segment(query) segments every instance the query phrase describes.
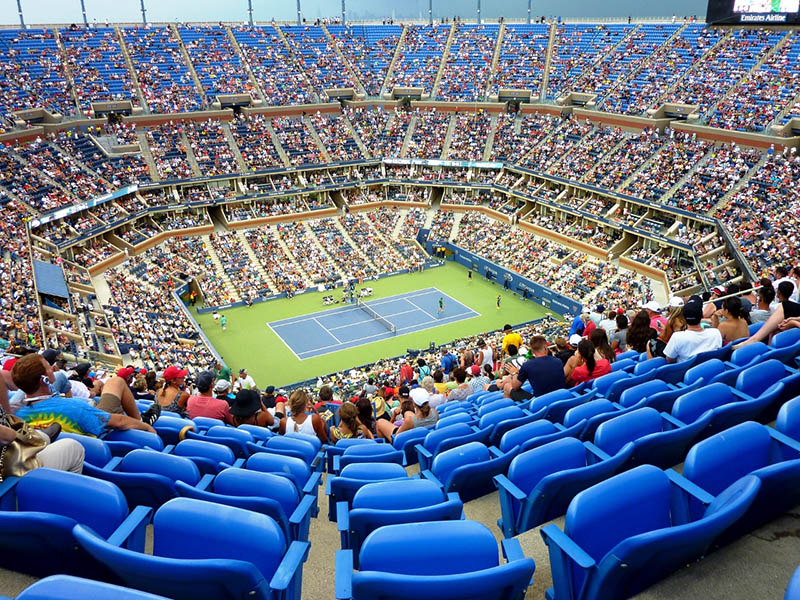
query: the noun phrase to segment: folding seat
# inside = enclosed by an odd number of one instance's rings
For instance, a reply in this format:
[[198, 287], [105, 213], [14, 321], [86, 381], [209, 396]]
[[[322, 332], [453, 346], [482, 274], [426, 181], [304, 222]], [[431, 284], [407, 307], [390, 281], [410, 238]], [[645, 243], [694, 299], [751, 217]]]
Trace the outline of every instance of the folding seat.
[[780, 409], [775, 424], [776, 430], [785, 435], [795, 440], [800, 441], [800, 396], [783, 404]]
[[181, 496], [238, 507], [267, 515], [277, 522], [287, 539], [307, 542], [310, 519], [316, 508], [317, 502], [317, 488], [313, 487], [313, 494], [302, 494], [291, 479], [278, 474], [245, 469], [232, 468], [223, 470], [216, 477], [206, 476], [197, 486], [178, 481], [175, 488]]
[[686, 504], [695, 487], [673, 472], [665, 472], [651, 465], [642, 465], [611, 478], [577, 494], [569, 505], [563, 531], [553, 524], [546, 526], [540, 531], [549, 551], [553, 585], [546, 593], [548, 600], [621, 600], [635, 595], [673, 572], [702, 557], [715, 538], [746, 511], [757, 494], [760, 483], [756, 477], [743, 478], [714, 501], [697, 520], [690, 521], [679, 507]]
[[[587, 401], [591, 399], [596, 395], [596, 390], [585, 394], [568, 389], [560, 389], [531, 399], [528, 405], [528, 410], [538, 418], [544, 418], [548, 413], [548, 409], [552, 406], [557, 406], [557, 410], [566, 411], [566, 407], [570, 407]], [[549, 419], [559, 423], [562, 419]], [[561, 402], [567, 402], [562, 406]]]
[[86, 472], [85, 468], [87, 464], [96, 467], [102, 468], [112, 460], [113, 456], [109, 447], [108, 443], [101, 439], [85, 435], [63, 432], [59, 433], [59, 438], [67, 438], [76, 440], [84, 447], [84, 472]]
[[730, 357], [733, 350], [733, 343], [729, 343], [716, 350], [712, 350], [700, 353], [696, 356], [696, 360], [695, 364], [698, 365], [708, 360], [717, 359], [721, 361], [725, 361]]
[[501, 398], [490, 402], [481, 404], [478, 409], [476, 414], [480, 418], [490, 412], [507, 407], [515, 406], [516, 404], [511, 398]]
[[383, 443], [383, 439], [374, 439], [372, 440], [364, 438], [348, 438], [344, 439], [338, 440], [335, 445], [329, 444], [324, 446], [324, 449], [326, 461], [326, 468], [329, 473], [333, 473], [333, 457], [342, 455], [347, 448], [357, 445], [374, 445], [379, 443]]
[[459, 412], [439, 419], [433, 429], [441, 429], [457, 423], [463, 423], [471, 425], [477, 424], [477, 418], [472, 414], [464, 412]]
[[212, 427], [217, 426], [224, 426], [224, 422], [218, 419], [206, 417], [195, 417], [194, 419], [190, 419], [194, 422], [198, 432], [202, 432], [206, 431]]
[[372, 444], [362, 444], [350, 446], [344, 450], [343, 454], [334, 456], [333, 461], [333, 474], [339, 474], [343, 468], [349, 464], [360, 463], [373, 463], [377, 462], [388, 463], [394, 463], [405, 466], [404, 462], [405, 454], [401, 451], [394, 449], [390, 444], [382, 444], [374, 443]]
[[517, 452], [523, 452], [565, 437], [579, 437], [586, 422], [580, 422], [569, 428], [557, 423], [553, 423], [547, 420], [541, 419], [507, 431], [502, 437], [498, 447], [500, 451], [506, 453], [518, 446]]
[[562, 422], [565, 427], [570, 427], [581, 421], [586, 421], [587, 425], [593, 419], [601, 415], [611, 415], [610, 418], [617, 412], [615, 405], [605, 398], [599, 398], [574, 407], [567, 411]]
[[653, 370], [666, 365], [666, 359], [663, 357], [655, 357], [638, 363], [634, 369], [633, 374], [637, 376], [645, 374]]
[[247, 447], [253, 452], [261, 452], [274, 453], [299, 458], [305, 462], [314, 469], [321, 472], [324, 467], [324, 450], [317, 448], [315, 444], [310, 440], [304, 439], [309, 436], [288, 437], [284, 435], [270, 437], [262, 446], [251, 444]]
[[702, 378], [698, 378], [692, 383], [688, 385], [677, 387], [673, 385], [669, 385], [664, 381], [656, 379], [625, 390], [620, 396], [619, 405], [624, 408], [631, 408], [636, 409], [648, 406], [662, 412], [670, 412], [676, 398], [688, 392], [698, 388], [702, 385]]
[[[710, 383], [719, 375], [726, 371], [725, 365], [720, 359], [712, 358], [702, 362], [700, 362], [686, 372], [683, 379], [683, 386], [690, 386], [699, 382], [705, 385]], [[678, 384], [680, 388], [682, 384]]]
[[256, 443], [265, 441], [274, 435], [273, 432], [265, 427], [255, 425], [243, 424], [237, 427], [238, 430], [246, 431], [250, 433]]
[[724, 543], [737, 539], [800, 504], [800, 488], [797, 484], [800, 479], [800, 443], [787, 437], [773, 429], [749, 420], [697, 443], [689, 452], [684, 463], [683, 476], [707, 493], [704, 498], [701, 494], [689, 504], [690, 517], [695, 518], [725, 490], [739, 480], [748, 476], [756, 476], [762, 484], [753, 502], [743, 516], [734, 523], [718, 541]]
[[138, 448], [149, 448], [158, 451], [162, 451], [165, 447], [160, 437], [156, 434], [147, 431], [131, 429], [132, 430], [110, 430], [101, 438], [107, 442], [109, 448], [114, 456], [119, 456], [123, 455], [129, 451]]
[[696, 356], [684, 362], [669, 364], [665, 364], [656, 368], [654, 378], [670, 384], [676, 384], [683, 381], [686, 372], [696, 364], [697, 357]]
[[187, 498], [175, 498], [157, 510], [153, 522], [153, 555], [121, 548], [116, 543], [99, 538], [91, 529], [80, 525], [75, 526], [74, 534], [80, 546], [105, 565], [127, 585], [177, 600], [192, 600], [198, 598], [239, 598], [299, 600], [303, 565], [310, 547], [307, 542], [287, 541], [280, 527], [270, 517], [239, 508]]
[[394, 436], [392, 443], [394, 448], [403, 452], [405, 456], [406, 465], [418, 464], [418, 457], [415, 446], [421, 442], [429, 432], [428, 428], [416, 427], [414, 429], [408, 430]]
[[620, 371], [624, 371], [630, 373], [634, 368], [637, 364], [637, 361], [631, 358], [621, 359], [618, 356], [617, 359], [612, 365], [612, 372]]
[[739, 374], [745, 369], [758, 364], [769, 350], [768, 346], [760, 341], [740, 348], [731, 353], [730, 360], [725, 362], [726, 370], [715, 376], [712, 380], [706, 383], [714, 383], [719, 382], [733, 386]]
[[477, 428], [483, 431], [488, 429], [489, 433], [489, 443], [493, 444], [498, 443], [500, 439], [505, 432], [518, 426], [536, 420], [536, 417], [528, 411], [518, 406], [514, 405], [501, 408], [486, 414], [479, 419]]
[[579, 442], [576, 438], [567, 437], [519, 454], [511, 462], [507, 475], [496, 475], [494, 480], [498, 490], [502, 516], [498, 521], [498, 525], [506, 538], [515, 536], [564, 514], [572, 498], [579, 492], [615, 474], [634, 449], [630, 447], [610, 458], [604, 459], [592, 453], [592, 444]]
[[192, 420], [178, 417], [164, 416], [163, 410], [162, 413], [153, 425], [154, 428], [165, 445], [175, 445], [183, 439], [187, 431], [196, 431], [197, 427]]
[[383, 526], [404, 523], [417, 523], [463, 519], [463, 504], [456, 493], [446, 494], [434, 483], [423, 479], [399, 479], [368, 484], [360, 488], [353, 497], [352, 508], [344, 501], [337, 508], [337, 526], [341, 536], [341, 548], [353, 550], [354, 567], [358, 568], [358, 554], [363, 542], [371, 532]]
[[652, 408], [645, 407], [618, 416], [603, 423], [597, 428], [593, 442], [597, 449], [610, 457], [623, 450], [627, 444], [633, 444], [633, 450], [625, 464], [625, 469], [644, 464], [650, 464], [666, 468], [682, 462], [688, 450], [707, 425], [711, 418], [711, 414], [707, 413], [691, 424], [684, 424], [675, 420], [668, 414], [659, 412]]
[[786, 594], [785, 592], [784, 600], [800, 600], [800, 567], [794, 572], [794, 573], [787, 587]]
[[196, 439], [208, 441], [224, 445], [228, 447], [233, 451], [235, 458], [246, 458], [252, 453], [248, 444], [255, 444], [255, 440], [249, 432], [228, 426], [220, 425], [216, 425], [205, 430], [202, 434], [192, 431], [188, 431], [184, 434], [186, 439]]
[[350, 506], [353, 498], [358, 490], [365, 485], [378, 481], [408, 478], [408, 474], [402, 466], [394, 463], [355, 463], [343, 468], [341, 473], [336, 476], [329, 476], [326, 481], [326, 493], [329, 497], [329, 520], [335, 522], [337, 518], [337, 505], [341, 502], [345, 502]]
[[43, 468], [38, 468], [19, 478], [7, 478], [0, 486], [0, 564], [3, 568], [39, 577], [54, 574], [67, 574], [100, 579], [113, 579], [109, 571], [76, 546], [72, 531], [78, 522], [92, 528], [98, 536], [113, 539], [134, 549], [144, 549], [145, 531], [152, 511], [145, 507], [138, 507], [130, 513], [123, 493], [111, 483], [80, 474]]
[[117, 600], [167, 600], [166, 598], [120, 586], [67, 575], [52, 575], [32, 584], [17, 596], [15, 600], [77, 600], [89, 598], [113, 598]]
[[244, 461], [236, 458], [232, 450], [225, 445], [210, 441], [198, 439], [185, 439], [173, 447], [166, 447], [165, 452], [191, 459], [198, 467], [203, 475], [208, 474], [215, 474], [225, 468], [232, 466], [241, 466]]
[[436, 455], [449, 449], [473, 442], [487, 443], [491, 433], [490, 429], [480, 429], [464, 423], [457, 423], [446, 427], [429, 431], [420, 443], [415, 446], [421, 471], [429, 469]]
[[631, 350], [618, 354], [615, 360], [620, 361], [630, 359], [636, 361], [638, 361], [640, 354], [634, 350]]
[[479, 442], [472, 442], [441, 452], [434, 457], [430, 470], [421, 471], [422, 477], [435, 482], [446, 492], [457, 492], [462, 501], [468, 501], [492, 492], [494, 488], [492, 477], [505, 472], [516, 453], [515, 448], [505, 453], [494, 447], [488, 447]]
[[[535, 568], [533, 559], [524, 557], [517, 539], [502, 540], [502, 549], [508, 564], [499, 565], [497, 543], [492, 533], [483, 524], [473, 521], [455, 520], [416, 524], [389, 525], [375, 530], [362, 544], [359, 554], [359, 572], [353, 573], [353, 550], [339, 550], [336, 556], [336, 600], [364, 600], [378, 598], [385, 600], [459, 600], [465, 598], [473, 600], [510, 600], [522, 597], [531, 581]], [[386, 556], [402, 556], [403, 560], [387, 561]]]
[[773, 336], [769, 346], [770, 350], [765, 353], [762, 360], [767, 360], [776, 359], [786, 364], [790, 365], [794, 365], [794, 360], [800, 353], [800, 329], [794, 328], [779, 333]]
[[[627, 389], [653, 379], [655, 373], [653, 369], [649, 369], [642, 374], [631, 375], [618, 372], [609, 374], [592, 381], [594, 390], [596, 388], [598, 396], [602, 396], [612, 402], [617, 402], [622, 392]], [[600, 383], [603, 380], [616, 375], [624, 375], [624, 377], [620, 377], [613, 381]]]

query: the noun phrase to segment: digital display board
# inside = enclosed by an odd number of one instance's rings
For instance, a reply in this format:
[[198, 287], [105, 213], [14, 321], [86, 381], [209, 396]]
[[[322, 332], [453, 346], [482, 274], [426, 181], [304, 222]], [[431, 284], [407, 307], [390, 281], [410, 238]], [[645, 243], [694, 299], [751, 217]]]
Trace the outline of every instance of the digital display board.
[[711, 25], [745, 25], [749, 24], [762, 25], [787, 25], [800, 23], [800, 0], [709, 0], [706, 22]]

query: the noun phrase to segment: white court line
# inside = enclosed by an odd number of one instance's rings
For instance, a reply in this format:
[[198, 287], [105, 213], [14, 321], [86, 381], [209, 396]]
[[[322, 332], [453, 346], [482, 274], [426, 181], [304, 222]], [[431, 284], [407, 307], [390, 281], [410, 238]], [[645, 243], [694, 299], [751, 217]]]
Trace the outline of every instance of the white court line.
[[297, 359], [302, 361], [303, 360], [292, 348], [281, 335], [277, 333], [273, 327], [271, 326], [269, 322], [265, 323], [269, 329], [287, 346]]
[[344, 343], [337, 336], [333, 334], [331, 330], [330, 330], [319, 322], [317, 318], [313, 318], [313, 321], [321, 328], [325, 331], [339, 343]]
[[[344, 325], [329, 328], [325, 328], [329, 331], [346, 328], [362, 324], [372, 323], [377, 320], [373, 318]], [[416, 308], [411, 310], [403, 311], [398, 313], [394, 313], [390, 315], [381, 315], [382, 318], [387, 319], [396, 316], [409, 313], [417, 312]]]
[[435, 317], [430, 313], [418, 305], [414, 302], [410, 300], [406, 300], [406, 301], [420, 311], [427, 315], [431, 319], [438, 322], [439, 318]]
[[[356, 339], [343, 343], [319, 347], [308, 351], [301, 352], [300, 355], [308, 355], [314, 353], [312, 356], [306, 356], [299, 360], [304, 360], [307, 358], [314, 358], [338, 351], [361, 346], [370, 343], [370, 340], [384, 336], [384, 340], [395, 336], [390, 335], [389, 332], [383, 333], [384, 332]], [[397, 333], [404, 332], [421, 331], [441, 325], [447, 324], [458, 321], [481, 316], [479, 313], [469, 309], [469, 312], [464, 312], [454, 315], [441, 320], [429, 321], [425, 327], [419, 327], [419, 325], [414, 325], [403, 328], [397, 329]], [[325, 352], [319, 352], [322, 350], [328, 350]]]

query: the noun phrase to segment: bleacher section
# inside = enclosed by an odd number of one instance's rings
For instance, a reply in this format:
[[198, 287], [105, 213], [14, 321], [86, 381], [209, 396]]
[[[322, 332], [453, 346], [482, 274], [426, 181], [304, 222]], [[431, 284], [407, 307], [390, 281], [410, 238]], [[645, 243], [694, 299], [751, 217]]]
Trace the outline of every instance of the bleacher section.
[[330, 88], [355, 88], [355, 82], [353, 78], [325, 34], [321, 26], [283, 26], [282, 30], [291, 52], [299, 56], [306, 77], [314, 89], [320, 91]]
[[511, 88], [532, 90], [537, 97], [541, 86], [545, 60], [549, 38], [549, 26], [542, 24], [506, 24], [496, 70], [491, 76], [490, 94], [496, 95], [500, 88]]
[[236, 53], [224, 27], [210, 25], [208, 26], [180, 26], [178, 31], [208, 100], [212, 102], [217, 94], [241, 94], [253, 91], [253, 87], [243, 66], [239, 54]]
[[458, 24], [444, 66], [437, 96], [439, 99], [451, 101], [477, 101], [485, 98], [499, 29], [498, 25]]
[[445, 47], [450, 31], [450, 25], [413, 25], [407, 27], [404, 42], [400, 49], [399, 54], [392, 73], [387, 84], [387, 91], [391, 91], [395, 87], [423, 87], [423, 93], [430, 94], [438, 72]]
[[328, 25], [327, 28], [339, 48], [355, 71], [360, 81], [365, 87], [368, 96], [380, 96], [385, 78], [395, 50], [400, 38], [402, 27], [397, 25], [351, 25], [346, 26], [338, 25]]

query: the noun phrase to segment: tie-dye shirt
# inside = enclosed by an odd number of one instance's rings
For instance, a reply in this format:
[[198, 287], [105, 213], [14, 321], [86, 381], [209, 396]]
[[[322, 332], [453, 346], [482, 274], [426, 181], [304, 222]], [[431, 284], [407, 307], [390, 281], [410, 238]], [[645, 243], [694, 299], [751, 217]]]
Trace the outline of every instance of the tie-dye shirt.
[[110, 414], [89, 404], [82, 400], [70, 398], [65, 398], [57, 394], [29, 404], [24, 403], [15, 414], [35, 428], [43, 428], [58, 422], [64, 432], [87, 435], [98, 437], [105, 432]]

